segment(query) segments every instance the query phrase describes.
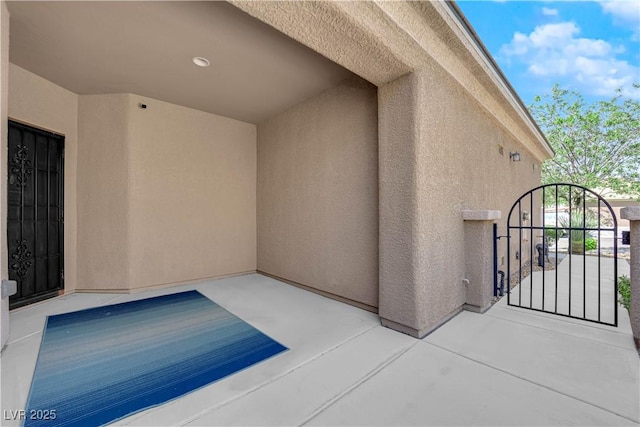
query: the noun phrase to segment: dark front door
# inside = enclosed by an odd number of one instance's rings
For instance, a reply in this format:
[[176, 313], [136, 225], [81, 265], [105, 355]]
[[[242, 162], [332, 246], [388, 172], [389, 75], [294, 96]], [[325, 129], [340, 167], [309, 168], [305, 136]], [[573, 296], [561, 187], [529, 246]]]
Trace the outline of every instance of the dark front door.
[[63, 260], [63, 161], [64, 137], [14, 122], [9, 121], [8, 147], [8, 197], [7, 228], [9, 279], [18, 281], [18, 292], [10, 298], [10, 308], [15, 308], [54, 296], [64, 287]]

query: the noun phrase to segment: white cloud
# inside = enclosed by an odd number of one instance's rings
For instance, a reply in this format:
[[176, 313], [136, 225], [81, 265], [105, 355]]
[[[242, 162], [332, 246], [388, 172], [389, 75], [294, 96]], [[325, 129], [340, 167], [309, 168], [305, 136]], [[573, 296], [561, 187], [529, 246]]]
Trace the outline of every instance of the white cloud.
[[584, 55], [600, 57], [611, 55], [612, 50], [612, 46], [608, 43], [602, 40], [598, 40], [582, 38], [573, 40], [573, 43], [568, 44], [562, 51], [569, 57], [580, 55]]
[[557, 16], [558, 14], [558, 10], [553, 8], [542, 7], [542, 14], [546, 16]]
[[574, 86], [588, 94], [603, 96], [612, 96], [617, 88], [621, 87], [627, 96], [640, 97], [638, 90], [632, 88], [632, 84], [638, 81], [640, 74], [640, 68], [615, 56], [624, 51], [624, 47], [613, 46], [605, 40], [579, 37], [580, 29], [574, 22], [561, 22], [538, 26], [529, 34], [515, 33], [510, 43], [502, 46], [500, 55], [510, 61], [517, 60], [527, 66], [527, 72], [532, 76], [543, 77], [559, 81], [570, 81]]
[[543, 48], [555, 46], [559, 43], [565, 43], [573, 38], [574, 35], [579, 33], [579, 29], [575, 23], [569, 22], [562, 22], [564, 23], [550, 24], [536, 27], [533, 32], [528, 36], [534, 47]]
[[630, 28], [633, 32], [632, 41], [640, 41], [640, 2], [637, 0], [607, 0], [605, 1], [600, 1], [599, 3], [604, 13], [612, 15], [614, 23], [620, 26]]
[[610, 0], [608, 1], [601, 1], [599, 2], [604, 12], [610, 14], [616, 18], [629, 23], [636, 24], [640, 23], [640, 3], [636, 0]]

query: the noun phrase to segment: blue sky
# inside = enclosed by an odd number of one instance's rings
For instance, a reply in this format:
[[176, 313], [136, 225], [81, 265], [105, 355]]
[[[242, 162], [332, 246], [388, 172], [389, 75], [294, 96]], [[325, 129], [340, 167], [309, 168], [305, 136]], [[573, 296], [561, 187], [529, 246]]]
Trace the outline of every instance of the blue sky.
[[564, 88], [577, 90], [590, 102], [610, 98], [619, 86], [626, 95], [640, 100], [640, 90], [632, 88], [633, 83], [640, 83], [640, 0], [586, 1], [487, 1], [458, 0], [457, 3], [526, 105], [531, 103], [535, 95], [544, 95], [557, 81]]

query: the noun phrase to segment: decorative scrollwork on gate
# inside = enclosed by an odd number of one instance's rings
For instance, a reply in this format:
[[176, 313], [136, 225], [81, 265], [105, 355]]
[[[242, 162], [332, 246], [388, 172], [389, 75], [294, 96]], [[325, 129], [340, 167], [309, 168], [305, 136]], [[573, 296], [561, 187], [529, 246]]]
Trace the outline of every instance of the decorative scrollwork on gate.
[[17, 240], [18, 245], [15, 252], [11, 256], [12, 262], [10, 268], [14, 270], [19, 279], [22, 280], [26, 275], [28, 270], [32, 264], [31, 257], [32, 259], [32, 253], [28, 249], [27, 245], [28, 241], [26, 240]]
[[29, 177], [32, 173], [32, 162], [27, 157], [28, 146], [22, 145], [17, 145], [17, 151], [11, 160], [12, 165], [11, 168], [11, 173], [10, 182], [15, 184], [18, 188], [25, 187]]

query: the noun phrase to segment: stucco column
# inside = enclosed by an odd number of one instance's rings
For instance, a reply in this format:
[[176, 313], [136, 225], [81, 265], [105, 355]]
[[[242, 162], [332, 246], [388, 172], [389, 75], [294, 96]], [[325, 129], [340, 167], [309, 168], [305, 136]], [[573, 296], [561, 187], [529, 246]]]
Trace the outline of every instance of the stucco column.
[[418, 259], [416, 258], [418, 242], [416, 218], [417, 202], [417, 162], [416, 145], [418, 140], [416, 129], [416, 80], [413, 75], [406, 75], [378, 89], [379, 131], [379, 284], [379, 313], [382, 324], [393, 329], [415, 336], [421, 336], [420, 308], [422, 304], [417, 278]]
[[640, 348], [640, 207], [635, 206], [631, 207], [625, 207], [621, 209], [621, 218], [629, 220], [630, 224], [630, 254], [631, 252], [630, 265], [631, 293], [630, 306], [629, 311], [634, 340], [637, 348]]
[[379, 156], [379, 313], [383, 325], [416, 337], [425, 336], [462, 310], [465, 302], [464, 267], [464, 232], [459, 209], [450, 197], [443, 196], [447, 190], [457, 191], [457, 184], [453, 184], [462, 173], [459, 152], [451, 149], [458, 142], [449, 136], [460, 124], [451, 119], [457, 107], [442, 105], [451, 95], [450, 79], [439, 69], [435, 67], [418, 70], [378, 88]]
[[471, 311], [483, 313], [490, 307], [493, 295], [494, 276], [493, 265], [494, 258], [493, 249], [493, 221], [501, 218], [501, 212], [493, 210], [462, 210], [462, 217], [464, 226], [466, 286], [467, 286], [465, 308]]

